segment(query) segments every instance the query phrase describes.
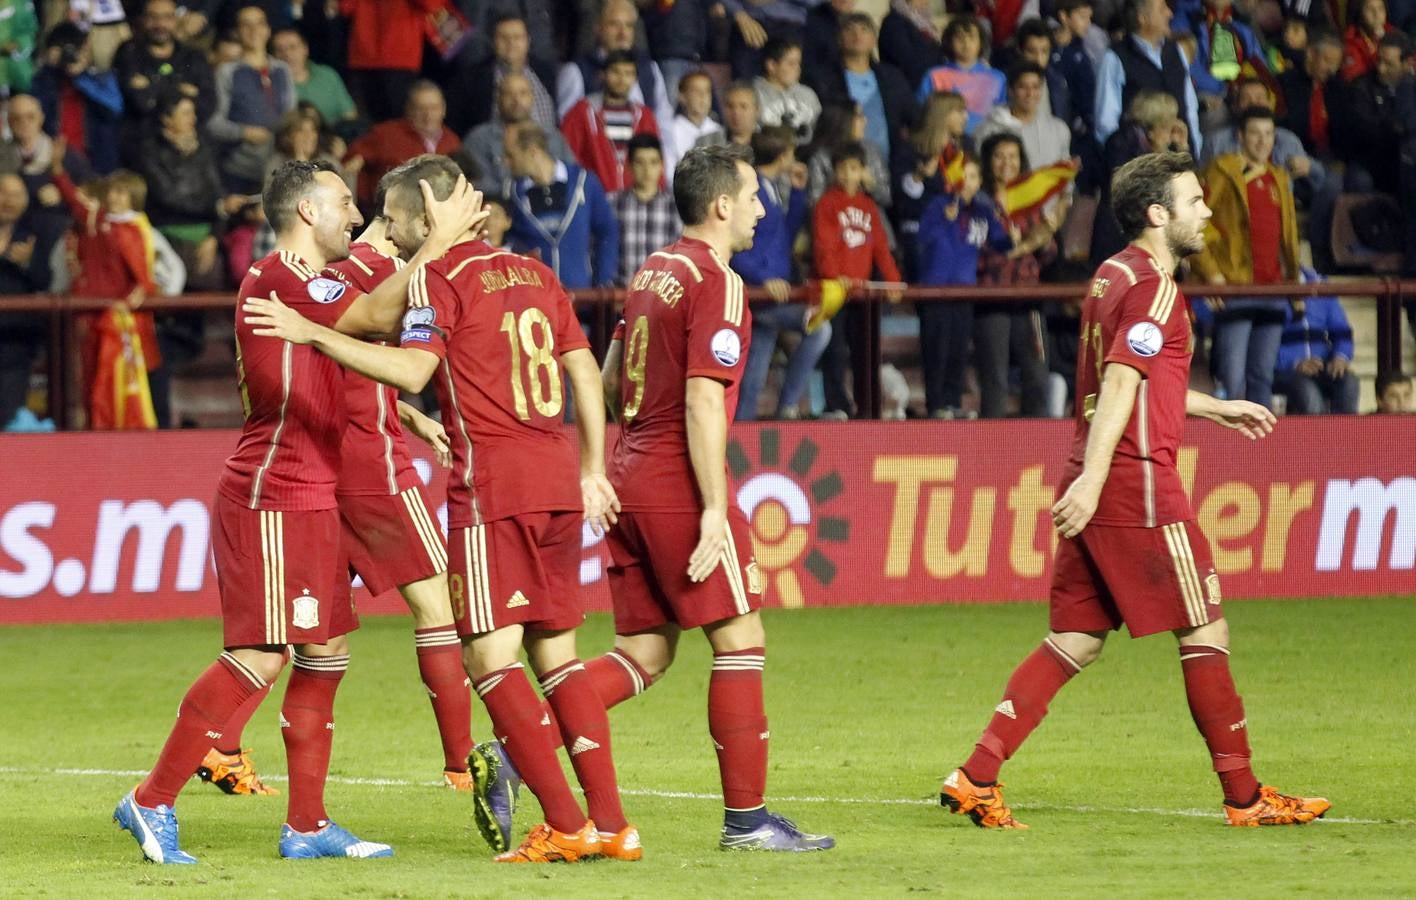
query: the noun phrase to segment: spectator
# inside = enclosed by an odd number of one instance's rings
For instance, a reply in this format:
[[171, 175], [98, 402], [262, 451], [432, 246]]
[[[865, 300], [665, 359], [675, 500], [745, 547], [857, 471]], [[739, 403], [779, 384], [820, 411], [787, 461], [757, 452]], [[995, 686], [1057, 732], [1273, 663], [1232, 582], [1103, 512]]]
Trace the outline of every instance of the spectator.
[[931, 94], [923, 107], [919, 124], [912, 133], [908, 148], [910, 155], [897, 169], [898, 174], [892, 192], [891, 212], [896, 226], [900, 257], [905, 263], [907, 280], [915, 280], [917, 276], [914, 266], [918, 257], [916, 241], [921, 213], [933, 196], [949, 190], [957, 191], [962, 184], [964, 154], [974, 145], [966, 134], [967, 110], [962, 98], [955, 92]]
[[338, 72], [331, 67], [310, 61], [309, 43], [297, 29], [287, 28], [276, 32], [271, 40], [272, 54], [287, 66], [292, 78], [298, 103], [308, 104], [317, 110], [323, 121], [333, 127], [358, 118], [358, 111], [352, 98]]
[[459, 139], [444, 123], [447, 108], [442, 91], [434, 82], [424, 80], [415, 82], [407, 92], [407, 101], [403, 118], [380, 123], [350, 145], [344, 167], [358, 173], [359, 197], [361, 204], [372, 204], [378, 182], [389, 170], [415, 156], [427, 153], [452, 154], [461, 147]]
[[1377, 402], [1376, 412], [1383, 414], [1409, 414], [1416, 413], [1416, 391], [1413, 387], [1413, 377], [1397, 371], [1379, 374], [1374, 385]]
[[[1286, 173], [1272, 163], [1275, 125], [1271, 111], [1253, 107], [1242, 114], [1239, 124], [1240, 152], [1216, 158], [1204, 171], [1206, 202], [1214, 213], [1206, 232], [1206, 250], [1191, 258], [1194, 271], [1209, 284], [1271, 284], [1298, 278], [1299, 240], [1291, 183]], [[1245, 399], [1271, 408], [1274, 371], [1288, 303], [1284, 299], [1235, 298], [1210, 302], [1216, 313], [1211, 363], [1226, 399]]]
[[501, 194], [484, 194], [482, 207], [490, 212], [483, 224], [484, 240], [495, 249], [510, 250], [508, 236], [513, 223], [512, 217], [513, 211], [509, 201]]
[[34, 76], [32, 90], [44, 110], [46, 127], [51, 136], [63, 136], [70, 145], [84, 150], [91, 165], [100, 173], [111, 172], [118, 164], [119, 126], [123, 110], [122, 94], [116, 76], [111, 69], [99, 70], [93, 66], [86, 35], [73, 23], [61, 23], [49, 32], [44, 53], [44, 64]]
[[931, 93], [950, 91], [957, 93], [963, 98], [969, 113], [967, 131], [970, 135], [992, 108], [1006, 101], [1006, 80], [1003, 74], [982, 59], [983, 33], [979, 21], [971, 16], [961, 15], [951, 20], [945, 30], [943, 39], [946, 61], [941, 65], [930, 69], [918, 87], [917, 98], [922, 104]]
[[75, 178], [86, 182], [92, 175], [92, 170], [83, 155], [65, 144], [58, 144], [44, 131], [45, 116], [37, 98], [22, 93], [11, 98], [7, 107], [7, 116], [11, 138], [2, 148], [12, 159], [12, 171], [18, 171], [29, 192], [29, 216], [37, 221], [35, 226], [41, 230], [62, 229], [68, 226], [68, 214], [61, 196], [52, 179], [53, 157], [56, 152], [63, 154], [62, 167]]
[[722, 132], [722, 127], [711, 115], [713, 103], [713, 86], [711, 78], [705, 71], [697, 70], [684, 75], [678, 82], [679, 103], [677, 111], [667, 130], [662, 135], [665, 158], [665, 178], [672, 185], [673, 173], [679, 159], [701, 140], [709, 135]]
[[[1179, 107], [1172, 95], [1160, 90], [1142, 90], [1136, 94], [1120, 127], [1107, 141], [1103, 151], [1103, 171], [1109, 173], [1135, 158], [1149, 152], [1182, 151], [1188, 148], [1188, 128], [1178, 116]], [[1100, 178], [1100, 193], [1091, 246], [1091, 263], [1097, 266], [1123, 248], [1128, 241], [1123, 237], [1111, 206], [1110, 177]]]
[[371, 121], [382, 122], [396, 118], [407, 105], [408, 97], [422, 69], [426, 15], [444, 6], [444, 0], [340, 0], [340, 8], [349, 21], [348, 61], [350, 85]]
[[1287, 396], [1287, 414], [1356, 414], [1358, 406], [1360, 382], [1352, 372], [1350, 366], [1354, 351], [1352, 331], [1341, 305], [1335, 297], [1310, 297], [1292, 304], [1282, 335], [1274, 379], [1274, 391]]
[[1358, 0], [1345, 33], [1343, 62], [1340, 74], [1343, 80], [1351, 82], [1369, 73], [1376, 67], [1380, 43], [1383, 37], [1396, 31], [1395, 27], [1387, 21], [1387, 6], [1385, 0]]
[[1021, 140], [1027, 158], [1033, 167], [1041, 167], [1068, 160], [1071, 156], [1071, 132], [1067, 125], [1044, 108], [1041, 101], [1045, 84], [1043, 70], [1031, 62], [1023, 62], [1013, 67], [1008, 74], [1008, 103], [994, 108], [976, 130], [975, 138], [984, 143], [990, 135], [1005, 132], [1016, 134]]
[[730, 143], [750, 148], [753, 136], [760, 126], [759, 110], [755, 88], [750, 82], [739, 81], [729, 85], [723, 94], [723, 130], [702, 135], [697, 141], [698, 145]]
[[1278, 83], [1286, 103], [1286, 113], [1281, 123], [1301, 139], [1309, 155], [1328, 163], [1334, 158], [1329, 113], [1339, 105], [1333, 80], [1342, 62], [1342, 44], [1331, 31], [1319, 31], [1312, 35], [1304, 55], [1303, 68], [1287, 70], [1278, 76]]
[[722, 0], [722, 5], [730, 15], [735, 26], [730, 32], [729, 55], [732, 74], [735, 79], [750, 79], [763, 73], [763, 53], [768, 42], [773, 39], [784, 40], [801, 45], [807, 12], [817, 4], [817, 0]]
[[[530, 59], [550, 63], [558, 58], [557, 42], [558, 28], [556, 3], [550, 0], [459, 0], [459, 8], [467, 18], [470, 26], [470, 36], [462, 57], [480, 62], [491, 56], [501, 55], [494, 45], [499, 22], [510, 19], [521, 20], [529, 42], [527, 54]], [[554, 71], [542, 84], [549, 89], [553, 84]], [[558, 118], [553, 114], [549, 120], [553, 123]], [[463, 83], [485, 84], [480, 81]]]
[[612, 196], [611, 205], [620, 225], [619, 284], [627, 287], [646, 258], [655, 251], [677, 240], [683, 228], [671, 193], [664, 189], [664, 162], [660, 141], [652, 133], [633, 136], [628, 145], [628, 160], [631, 176], [631, 186]]
[[[0, 48], [5, 48], [0, 61], [0, 97], [29, 91], [34, 70], [33, 59], [39, 27], [32, 0], [0, 0]], [[1, 431], [9, 419], [0, 419]], [[5, 410], [0, 401], [0, 414]]]
[[[509, 191], [509, 183], [513, 176], [508, 166], [505, 151], [505, 134], [523, 124], [538, 124], [532, 119], [535, 102], [535, 97], [532, 85], [524, 75], [512, 73], [501, 78], [496, 91], [497, 112], [490, 120], [472, 129], [465, 137], [463, 147], [477, 166], [480, 183], [504, 194]], [[547, 138], [549, 151], [554, 158], [562, 162], [572, 162], [575, 158], [558, 129], [543, 130]]]
[[[984, 245], [1004, 254], [1013, 248], [1013, 239], [998, 210], [986, 193], [981, 191], [982, 177], [978, 160], [968, 157], [963, 163], [961, 185], [955, 190], [933, 195], [919, 221], [917, 280], [926, 285], [976, 285], [980, 252]], [[920, 323], [921, 352], [927, 414], [932, 418], [952, 419], [966, 417], [962, 404], [974, 308], [971, 303], [950, 301], [921, 302], [915, 304]]]
[[583, 168], [556, 160], [549, 151], [546, 134], [533, 124], [524, 124], [507, 130], [505, 135], [507, 164], [515, 179], [509, 198], [513, 205], [512, 246], [519, 252], [535, 255], [552, 268], [563, 285], [570, 289], [611, 286], [618, 274], [619, 227], [598, 178]]
[[[638, 21], [638, 12], [631, 0], [605, 0], [597, 26], [598, 47], [592, 55], [579, 57], [561, 67], [556, 80], [556, 111], [562, 119], [577, 102], [588, 94], [602, 89], [605, 61], [611, 53], [618, 51], [634, 52], [635, 29]], [[630, 99], [651, 109], [657, 120], [671, 121], [673, 113], [661, 71], [652, 59], [641, 53], [635, 53], [637, 77], [629, 95]]]
[[1182, 50], [1169, 36], [1169, 11], [1164, 0], [1124, 0], [1125, 34], [1104, 55], [1098, 74], [1094, 127], [1098, 141], [1104, 143], [1119, 128], [1123, 112], [1128, 110], [1137, 92], [1147, 89], [1161, 90], [1171, 95], [1178, 104], [1180, 117], [1186, 124], [1192, 152], [1197, 156], [1201, 148], [1196, 90], [1188, 71], [1188, 63]]
[[642, 133], [658, 137], [658, 126], [652, 111], [630, 98], [630, 91], [634, 85], [637, 72], [634, 56], [626, 51], [615, 51], [606, 58], [602, 91], [592, 93], [578, 101], [565, 115], [561, 129], [567, 143], [581, 165], [596, 175], [607, 192], [624, 191], [631, 181], [628, 165], [628, 146], [631, 138]]
[[[1021, 372], [1021, 415], [1031, 417], [1046, 415], [1049, 370], [1044, 351], [1044, 328], [1041, 311], [1034, 307], [1012, 303], [979, 306], [974, 314], [974, 343], [975, 365], [980, 388], [980, 417], [1001, 419], [1007, 411], [1010, 367], [1016, 366]], [[1021, 139], [1010, 132], [999, 132], [983, 143], [981, 152], [983, 189], [1003, 213], [1010, 232], [1018, 235], [1011, 250], [999, 250], [986, 244], [980, 251], [979, 284], [991, 286], [1018, 286], [1038, 284], [1042, 267], [1056, 257], [1055, 224], [1044, 215], [1042, 203], [1025, 209], [1008, 209], [1006, 189], [1031, 172]]]
[[[1094, 98], [1096, 73], [1107, 48], [1106, 33], [1093, 22], [1094, 7], [1092, 0], [1058, 0], [1054, 8], [1054, 16], [1058, 26], [1054, 40], [1055, 46], [1054, 53], [1060, 55], [1059, 63], [1068, 82], [1075, 92], [1089, 92]], [[1089, 121], [1094, 116], [1094, 103], [1088, 103], [1083, 97], [1075, 97], [1075, 102], [1080, 105]]]
[[322, 121], [318, 112], [311, 107], [300, 107], [286, 114], [277, 126], [275, 140], [275, 151], [268, 162], [263, 183], [269, 183], [270, 175], [286, 162], [294, 160], [303, 161], [318, 160], [327, 163], [343, 178], [353, 191], [356, 185], [355, 173], [346, 171], [341, 165], [338, 157], [323, 144]]
[[784, 126], [792, 129], [798, 143], [803, 145], [810, 142], [814, 126], [821, 113], [821, 104], [815, 92], [800, 81], [802, 69], [802, 57], [800, 45], [789, 40], [773, 39], [764, 46], [762, 53], [766, 73], [753, 81], [757, 97], [759, 123], [764, 126]]
[[93, 67], [98, 72], [110, 72], [117, 48], [133, 36], [126, 20], [126, 11], [123, 4], [114, 0], [68, 0], [68, 22], [76, 25], [86, 36]]
[[931, 68], [938, 64], [942, 57], [941, 34], [930, 13], [930, 0], [891, 0], [889, 8], [880, 25], [879, 41], [880, 59], [897, 67], [904, 75], [910, 85], [919, 85]]
[[1188, 16], [1177, 15], [1171, 27], [1196, 35], [1197, 51], [1190, 65], [1190, 75], [1204, 106], [1220, 108], [1233, 82], [1240, 77], [1246, 64], [1252, 73], [1267, 73], [1268, 69], [1263, 50], [1252, 28], [1236, 17], [1232, 0], [1204, 0], [1192, 22]]
[[240, 60], [223, 63], [216, 69], [216, 108], [207, 126], [214, 139], [221, 143], [218, 156], [218, 165], [226, 189], [234, 193], [254, 194], [260, 191], [267, 161], [273, 151], [273, 131], [283, 115], [296, 107], [295, 88], [290, 70], [281, 62], [268, 55], [266, 48], [271, 36], [264, 11], [259, 6], [244, 6], [238, 14], [237, 32], [242, 48]]
[[[1036, 65], [1043, 74], [1040, 108], [1051, 111], [1053, 115], [1071, 127], [1076, 119], [1090, 119], [1093, 110], [1085, 107], [1085, 116], [1082, 111], [1084, 107], [1081, 97], [1074, 100], [1072, 90], [1058, 64], [1061, 56], [1055, 51], [1052, 27], [1048, 22], [1038, 18], [1031, 18], [1020, 23], [1016, 36], [1017, 51], [1014, 65], [1024, 62]], [[1094, 105], [1094, 76], [1092, 86], [1092, 99]]]
[[519, 16], [508, 15], [495, 21], [492, 34], [491, 55], [472, 64], [461, 66], [456, 83], [463, 85], [476, 85], [480, 89], [456, 91], [451, 99], [448, 115], [449, 126], [459, 134], [492, 119], [495, 113], [494, 99], [504, 78], [510, 75], [517, 75], [525, 79], [531, 91], [532, 99], [531, 118], [540, 127], [549, 132], [557, 129], [560, 119], [548, 87], [554, 85], [554, 69], [550, 63], [531, 55], [531, 42], [526, 21]]
[[[50, 284], [50, 257], [58, 232], [52, 228], [36, 231], [34, 220], [26, 215], [30, 199], [24, 182], [16, 173], [0, 174], [0, 296], [48, 292]], [[30, 313], [0, 313], [0, 432], [15, 426], [17, 412], [25, 407], [31, 373], [40, 350], [47, 345], [48, 324], [47, 317]]]
[[178, 94], [168, 98], [160, 109], [160, 130], [146, 138], [141, 148], [141, 174], [148, 188], [147, 214], [152, 224], [168, 241], [182, 259], [189, 274], [188, 284], [200, 290], [216, 290], [222, 286], [216, 227], [218, 221], [237, 214], [251, 201], [247, 196], [223, 194], [213, 155], [200, 132], [194, 100]]
[[[886, 281], [901, 282], [901, 275], [891, 252], [885, 221], [875, 202], [862, 190], [867, 172], [865, 148], [858, 140], [839, 144], [831, 152], [833, 183], [814, 205], [812, 230], [815, 273], [819, 279], [840, 279], [848, 282], [870, 280], [876, 272]], [[857, 412], [846, 385], [848, 368], [858, 371], [869, 367], [869, 353], [860, 336], [861, 315], [858, 304], [848, 304], [831, 326], [833, 330], [822, 360], [826, 418], [847, 419]], [[892, 302], [900, 299], [897, 290], [890, 295]]]
[[805, 155], [808, 161], [808, 199], [813, 206], [837, 179], [834, 162], [835, 152], [846, 145], [859, 144], [862, 152], [865, 170], [862, 179], [862, 187], [880, 206], [888, 208], [891, 204], [890, 170], [883, 153], [866, 135], [866, 116], [857, 104], [829, 106], [823, 111], [816, 137], [806, 149]]
[[1401, 146], [1408, 135], [1416, 131], [1416, 123], [1402, 115], [1403, 95], [1409, 97], [1416, 88], [1416, 79], [1411, 74], [1406, 62], [1408, 47], [1406, 39], [1397, 33], [1382, 37], [1375, 67], [1349, 84], [1343, 94], [1344, 100], [1333, 112], [1332, 119], [1336, 149], [1347, 165], [1346, 188], [1353, 191], [1369, 191], [1373, 189], [1389, 194], [1396, 194], [1400, 188]]
[[908, 139], [908, 131], [915, 118], [916, 106], [909, 83], [901, 72], [891, 64], [875, 61], [876, 35], [873, 20], [863, 13], [851, 13], [841, 17], [840, 42], [841, 66], [829, 71], [829, 77], [819, 82], [819, 94], [824, 105], [857, 103], [865, 115], [865, 137], [881, 152], [886, 160], [892, 159], [900, 144]]
[[[842, 62], [840, 37], [845, 17], [854, 13], [857, 0], [822, 0], [808, 10], [805, 21], [801, 41], [803, 64], [802, 80], [816, 89], [823, 83], [836, 77], [842, 67]], [[873, 34], [875, 21], [867, 16]]]
[[[806, 168], [794, 160], [794, 133], [786, 126], [766, 126], [753, 137], [752, 147], [759, 178], [758, 195], [766, 215], [757, 224], [752, 248], [733, 254], [730, 264], [748, 286], [765, 288], [771, 299], [752, 302], [752, 339], [742, 381], [736, 416], [740, 422], [757, 418], [758, 397], [765, 384], [780, 333], [791, 333], [803, 335], [795, 349], [791, 351], [776, 410], [776, 417], [794, 419], [800, 416], [799, 403], [831, 335], [831, 323], [824, 323], [811, 334], [805, 334], [806, 303], [789, 301], [793, 271], [792, 246], [806, 218]], [[782, 180], [786, 182], [787, 197], [784, 202]]]
[[659, 66], [664, 82], [665, 96], [670, 99], [680, 95], [679, 88], [682, 78], [692, 72], [701, 71], [708, 53], [709, 30], [708, 5], [704, 0], [676, 0], [670, 3], [642, 3], [644, 23], [650, 54]]
[[[199, 122], [206, 122], [215, 108], [215, 90], [213, 72], [204, 52], [178, 41], [174, 33], [178, 17], [175, 0], [147, 0], [141, 22], [140, 34], [119, 47], [114, 58], [114, 70], [122, 90], [124, 108], [123, 147], [125, 151], [134, 151], [141, 147], [144, 138], [160, 130], [159, 110], [171, 96], [183, 96], [193, 101]], [[129, 165], [141, 164], [129, 152], [123, 156]]]

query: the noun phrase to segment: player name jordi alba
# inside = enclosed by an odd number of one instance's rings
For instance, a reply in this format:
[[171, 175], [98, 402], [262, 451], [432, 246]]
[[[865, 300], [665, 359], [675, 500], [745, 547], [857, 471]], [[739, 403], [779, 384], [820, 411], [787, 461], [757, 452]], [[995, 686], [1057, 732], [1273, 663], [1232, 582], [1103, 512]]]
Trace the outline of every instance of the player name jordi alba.
[[496, 292], [520, 285], [528, 285], [536, 287], [543, 287], [543, 282], [538, 273], [529, 267], [509, 265], [501, 269], [494, 269], [485, 271], [480, 274], [483, 289], [489, 293]]

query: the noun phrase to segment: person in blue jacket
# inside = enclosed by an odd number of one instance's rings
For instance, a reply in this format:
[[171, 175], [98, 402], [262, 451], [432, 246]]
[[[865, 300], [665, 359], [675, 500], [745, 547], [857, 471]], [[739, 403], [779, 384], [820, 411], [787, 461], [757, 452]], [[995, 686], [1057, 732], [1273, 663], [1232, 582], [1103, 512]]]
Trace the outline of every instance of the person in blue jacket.
[[1356, 414], [1358, 407], [1360, 382], [1350, 369], [1354, 348], [1353, 333], [1340, 302], [1334, 297], [1312, 297], [1294, 302], [1283, 331], [1275, 370], [1274, 391], [1287, 396], [1287, 414]]

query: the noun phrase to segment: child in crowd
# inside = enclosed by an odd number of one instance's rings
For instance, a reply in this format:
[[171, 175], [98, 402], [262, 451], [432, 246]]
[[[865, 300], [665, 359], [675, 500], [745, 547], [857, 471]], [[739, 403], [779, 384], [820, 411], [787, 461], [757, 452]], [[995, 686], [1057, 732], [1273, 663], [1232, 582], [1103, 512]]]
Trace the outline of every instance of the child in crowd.
[[[866, 174], [866, 150], [861, 143], [853, 141], [838, 145], [831, 153], [833, 182], [816, 203], [813, 219], [813, 244], [816, 275], [823, 280], [867, 281], [876, 271], [887, 281], [900, 282], [901, 276], [891, 251], [883, 217], [877, 204], [863, 188]], [[848, 367], [863, 365], [868, 358], [865, 346], [848, 345], [847, 333], [858, 317], [858, 307], [847, 303], [843, 322], [834, 327], [822, 361], [825, 398], [825, 418], [848, 419], [855, 409], [845, 383]], [[810, 321], [828, 320], [831, 315], [817, 312]], [[899, 300], [899, 292], [895, 291], [889, 296], [892, 301]]]
[[[1009, 230], [991, 198], [981, 190], [982, 176], [979, 161], [969, 156], [962, 164], [962, 185], [931, 199], [920, 219], [917, 268], [919, 282], [926, 285], [976, 285], [979, 251], [986, 245], [1002, 253], [1011, 250], [1018, 236]], [[917, 303], [928, 414], [934, 418], [955, 418], [962, 415], [962, 397], [973, 316], [972, 304], [953, 301], [928, 301]]]
[[793, 129], [798, 146], [809, 143], [822, 108], [819, 98], [811, 88], [800, 83], [802, 68], [802, 52], [799, 43], [783, 39], [771, 39], [763, 46], [764, 74], [753, 81], [759, 108], [759, 123], [764, 126], [782, 125]]
[[672, 194], [664, 188], [664, 161], [660, 141], [654, 135], [640, 134], [631, 139], [628, 150], [631, 185], [609, 199], [620, 225], [619, 285], [628, 285], [649, 254], [675, 241], [683, 229]]
[[713, 104], [713, 85], [711, 77], [703, 70], [687, 73], [680, 81], [678, 88], [679, 103], [678, 110], [664, 135], [663, 149], [666, 181], [672, 185], [673, 171], [678, 161], [703, 137], [722, 131], [722, 126], [711, 116]]
[[964, 99], [968, 112], [966, 131], [970, 134], [993, 108], [1006, 102], [1006, 80], [1004, 74], [982, 58], [983, 34], [979, 21], [972, 16], [963, 15], [953, 18], [946, 28], [942, 41], [947, 62], [930, 70], [919, 86], [917, 99], [922, 105], [933, 92], [955, 91]]

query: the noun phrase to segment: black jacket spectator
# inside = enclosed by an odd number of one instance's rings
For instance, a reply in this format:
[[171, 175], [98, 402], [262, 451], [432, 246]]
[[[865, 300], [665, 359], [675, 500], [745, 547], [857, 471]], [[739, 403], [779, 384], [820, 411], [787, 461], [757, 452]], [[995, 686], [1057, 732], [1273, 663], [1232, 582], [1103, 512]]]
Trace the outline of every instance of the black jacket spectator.
[[[457, 134], [464, 134], [472, 128], [490, 121], [495, 111], [496, 84], [498, 80], [495, 72], [496, 58], [490, 57], [468, 65], [457, 78], [460, 85], [477, 85], [475, 90], [450, 91], [448, 95], [447, 125]], [[527, 64], [541, 82], [554, 104], [556, 71], [554, 64], [533, 57], [528, 58]]]
[[[906, 76], [892, 64], [876, 61], [870, 66], [875, 75], [891, 136], [891, 158], [896, 157], [906, 146], [909, 128], [913, 127], [917, 109], [914, 98], [914, 92]], [[838, 64], [823, 81], [814, 85], [823, 106], [835, 105], [850, 106], [855, 105], [847, 86], [846, 75], [842, 67]]]
[[813, 85], [826, 80], [841, 67], [841, 56], [839, 40], [841, 15], [832, 0], [823, 0], [819, 4], [810, 9], [806, 17], [802, 42], [803, 71], [801, 80]]
[[1398, 102], [1398, 93], [1410, 94], [1415, 88], [1412, 75], [1405, 75], [1394, 85], [1384, 83], [1376, 70], [1350, 83], [1341, 94], [1343, 100], [1333, 108], [1333, 130], [1335, 149], [1340, 158], [1365, 169], [1371, 176], [1375, 190], [1394, 195], [1399, 188], [1400, 147], [1414, 124], [1403, 120], [1398, 111], [1410, 105]]
[[114, 61], [114, 68], [123, 94], [125, 120], [154, 124], [158, 107], [165, 97], [179, 93], [194, 100], [199, 120], [205, 122], [215, 109], [215, 91], [213, 73], [205, 54], [195, 48], [174, 42], [168, 56], [161, 56], [162, 47], [153, 48], [145, 38], [137, 37], [126, 42], [118, 48]]
[[159, 228], [170, 225], [213, 224], [217, 217], [217, 206], [223, 195], [214, 157], [209, 147], [202, 143], [187, 151], [179, 148], [159, 133], [147, 137], [142, 146], [142, 160], [140, 171], [148, 186], [146, 212], [153, 225]]
[[884, 18], [880, 26], [879, 39], [880, 59], [898, 67], [912, 87], [917, 87], [930, 69], [942, 62], [942, 50], [938, 39], [922, 31], [907, 17], [892, 9]]

